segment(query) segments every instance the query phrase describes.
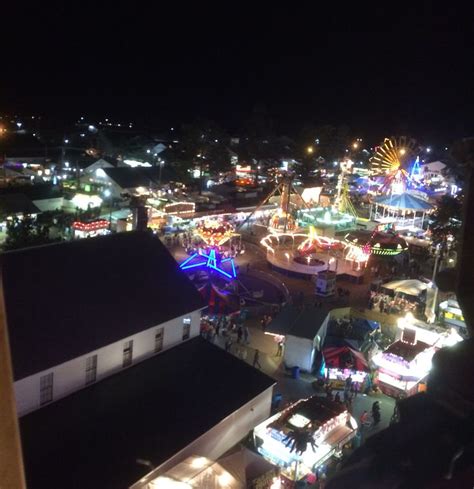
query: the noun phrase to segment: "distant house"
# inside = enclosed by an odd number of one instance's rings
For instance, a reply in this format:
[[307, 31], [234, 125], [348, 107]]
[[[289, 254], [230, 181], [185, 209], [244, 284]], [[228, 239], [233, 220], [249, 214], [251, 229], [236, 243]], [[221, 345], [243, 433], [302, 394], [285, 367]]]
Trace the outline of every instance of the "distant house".
[[421, 173], [424, 179], [430, 179], [428, 180], [437, 179], [441, 179], [443, 176], [443, 171], [446, 167], [446, 164], [440, 161], [436, 161], [428, 163], [421, 165]]
[[104, 167], [100, 179], [104, 184], [109, 186], [112, 194], [117, 197], [124, 193], [140, 193], [141, 189], [157, 188], [161, 182], [165, 182], [169, 181], [172, 174], [170, 170], [166, 167], [160, 169], [156, 167], [145, 168], [141, 167], [132, 168], [130, 167], [122, 167], [116, 168]]
[[62, 209], [63, 203], [63, 194], [61, 190], [58, 186], [54, 186], [50, 184], [39, 184], [35, 185], [30, 185], [21, 187], [22, 191], [31, 199], [33, 203], [41, 212], [50, 211], [54, 211]]
[[12, 356], [18, 414], [23, 415], [56, 400], [177, 344], [198, 335], [200, 326], [200, 311], [203, 306], [200, 295], [159, 240], [145, 233], [126, 233], [4, 253], [1, 259], [4, 289]]
[[103, 174], [97, 171], [106, 168], [116, 168], [114, 167], [116, 166], [105, 159], [101, 158], [96, 161], [85, 168], [84, 169], [84, 173], [87, 174], [96, 174], [101, 175]]
[[0, 219], [5, 218], [22, 217], [26, 215], [36, 215], [41, 211], [25, 194], [17, 192], [19, 193], [11, 193], [0, 195]]

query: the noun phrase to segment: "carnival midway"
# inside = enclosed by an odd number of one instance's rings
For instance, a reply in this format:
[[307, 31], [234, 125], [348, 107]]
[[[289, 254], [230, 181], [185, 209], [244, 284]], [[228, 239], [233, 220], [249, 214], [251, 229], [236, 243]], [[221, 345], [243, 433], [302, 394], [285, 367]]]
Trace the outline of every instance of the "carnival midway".
[[[74, 222], [75, 239], [135, 228], [144, 221], [168, 248], [202, 297], [201, 335], [210, 342], [277, 380], [270, 417], [256, 427], [243, 444], [275, 469], [262, 487], [297, 487], [297, 483], [322, 484], [348, 454], [398, 417], [398, 402], [426, 390], [433, 356], [441, 348], [454, 345], [467, 335], [464, 319], [454, 292], [440, 291], [434, 281], [438, 272], [454, 268], [457, 258], [454, 237], [448, 234], [442, 242], [436, 239], [431, 226], [443, 196], [455, 199], [461, 190], [437, 167], [423, 161], [423, 149], [412, 137], [389, 137], [374, 148], [365, 169], [349, 156], [328, 166], [321, 166], [308, 177], [301, 177], [297, 164], [268, 168], [264, 175], [253, 175], [250, 166], [236, 166], [232, 174], [209, 179], [204, 198], [183, 186], [170, 183], [158, 189], [139, 189], [133, 209], [85, 222]], [[221, 204], [220, 187], [231, 188], [238, 196], [250, 196], [248, 205]], [[202, 210], [203, 198], [216, 203], [214, 210]]]

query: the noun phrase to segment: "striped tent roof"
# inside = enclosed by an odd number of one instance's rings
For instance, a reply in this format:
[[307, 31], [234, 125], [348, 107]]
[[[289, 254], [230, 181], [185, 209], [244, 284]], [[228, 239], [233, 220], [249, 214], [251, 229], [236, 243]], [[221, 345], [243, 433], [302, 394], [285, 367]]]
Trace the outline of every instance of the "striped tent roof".
[[380, 196], [375, 199], [375, 202], [380, 205], [395, 208], [408, 210], [415, 211], [425, 211], [430, 210], [434, 207], [431, 204], [419, 198], [407, 193], [404, 193], [399, 195], [386, 195]]

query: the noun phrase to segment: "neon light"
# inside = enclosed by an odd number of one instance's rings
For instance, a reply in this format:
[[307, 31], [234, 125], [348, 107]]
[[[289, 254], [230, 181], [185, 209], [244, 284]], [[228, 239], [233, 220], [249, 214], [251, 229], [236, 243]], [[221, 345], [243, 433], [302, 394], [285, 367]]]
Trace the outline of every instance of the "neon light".
[[198, 253], [194, 253], [194, 254], [187, 258], [184, 262], [180, 264], [180, 267], [183, 268], [183, 266], [184, 266], [198, 255]]
[[[217, 272], [229, 279], [236, 278], [237, 275], [233, 258], [220, 259], [220, 254], [215, 249], [211, 248], [208, 253], [202, 251], [195, 253], [189, 257], [179, 265], [182, 270], [186, 270], [199, 267], [208, 268]], [[224, 270], [220, 265], [230, 262], [231, 268], [231, 273]], [[194, 263], [191, 262], [197, 258], [205, 259]]]

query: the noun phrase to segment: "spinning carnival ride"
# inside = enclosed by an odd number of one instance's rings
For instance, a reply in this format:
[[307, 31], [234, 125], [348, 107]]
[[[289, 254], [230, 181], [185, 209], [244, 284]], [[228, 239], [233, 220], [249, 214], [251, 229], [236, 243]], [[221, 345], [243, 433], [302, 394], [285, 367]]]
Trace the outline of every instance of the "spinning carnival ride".
[[419, 159], [415, 161], [418, 148], [416, 141], [414, 139], [405, 137], [392, 138], [385, 138], [383, 144], [377, 147], [376, 151], [370, 160], [371, 168], [371, 174], [374, 176], [383, 176], [384, 178], [382, 185], [379, 191], [381, 193], [385, 193], [389, 192], [398, 194], [404, 192], [413, 181], [419, 173]]
[[201, 238], [208, 246], [220, 246], [226, 243], [232, 236], [238, 236], [235, 232], [235, 227], [230, 223], [219, 220], [206, 219], [206, 220], [199, 222], [195, 229], [195, 234]]

